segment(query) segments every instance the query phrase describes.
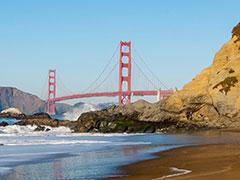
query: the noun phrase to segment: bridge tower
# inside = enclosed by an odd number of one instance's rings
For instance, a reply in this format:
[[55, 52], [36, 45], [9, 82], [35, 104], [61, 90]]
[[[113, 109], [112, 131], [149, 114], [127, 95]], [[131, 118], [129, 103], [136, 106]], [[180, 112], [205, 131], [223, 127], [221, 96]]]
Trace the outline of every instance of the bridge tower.
[[[131, 41], [127, 42], [120, 41], [120, 53], [119, 72], [119, 87], [118, 102], [120, 106], [125, 105], [131, 103]], [[123, 94], [123, 91], [127, 91], [127, 94]]]
[[55, 114], [55, 101], [52, 101], [55, 99], [56, 95], [56, 70], [49, 70], [48, 75], [48, 92], [47, 107], [47, 113], [51, 114]]

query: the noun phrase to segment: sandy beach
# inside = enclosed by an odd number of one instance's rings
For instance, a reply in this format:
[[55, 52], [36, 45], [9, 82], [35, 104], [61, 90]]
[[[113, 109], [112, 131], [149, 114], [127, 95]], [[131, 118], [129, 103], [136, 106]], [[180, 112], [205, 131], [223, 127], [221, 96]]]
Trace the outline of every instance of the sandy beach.
[[203, 145], [187, 147], [183, 147], [163, 152], [156, 154], [158, 156], [156, 159], [148, 160], [141, 162], [122, 167], [122, 170], [129, 176], [113, 178], [111, 179], [134, 180], [147, 180], [174, 179], [204, 180], [202, 179], [211, 180], [230, 180], [240, 179], [240, 144], [217, 144], [215, 145]]

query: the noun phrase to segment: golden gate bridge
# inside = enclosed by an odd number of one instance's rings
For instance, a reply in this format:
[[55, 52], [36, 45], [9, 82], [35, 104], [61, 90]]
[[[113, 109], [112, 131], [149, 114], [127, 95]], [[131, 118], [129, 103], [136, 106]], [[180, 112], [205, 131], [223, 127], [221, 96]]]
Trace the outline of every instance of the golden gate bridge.
[[[174, 90], [168, 88], [159, 80], [162, 85], [163, 85], [165, 89], [162, 89], [156, 86], [152, 81], [144, 72], [135, 61], [132, 60], [132, 48], [131, 41], [127, 42], [121, 41], [117, 49], [119, 48], [119, 58], [118, 56], [119, 61], [115, 62], [114, 66], [110, 72], [99, 84], [97, 82], [103, 74], [107, 67], [106, 65], [102, 72], [90, 86], [92, 89], [96, 90], [105, 82], [106, 82], [110, 75], [117, 66], [118, 64], [118, 89], [114, 91], [99, 91], [91, 92], [73, 93], [69, 95], [59, 96], [57, 98], [57, 77], [56, 70], [54, 69], [49, 70], [48, 75], [48, 88], [47, 105], [46, 109], [47, 113], [51, 114], [55, 114], [56, 110], [55, 102], [58, 102], [67, 100], [84, 98], [101, 97], [118, 97], [118, 102], [119, 106], [123, 106], [128, 104], [132, 102], [132, 96], [157, 96], [158, 101], [167, 97], [174, 93]], [[132, 68], [134, 64], [137, 67], [141, 75], [147, 80], [149, 84], [153, 84], [154, 88], [145, 90], [133, 90], [132, 85]], [[145, 62], [144, 67], [150, 69]], [[138, 75], [137, 80], [142, 79]], [[143, 59], [140, 55], [140, 59], [143, 60]], [[94, 85], [98, 85], [93, 88]], [[153, 74], [151, 70], [149, 71]], [[117, 52], [115, 51], [114, 55]]]

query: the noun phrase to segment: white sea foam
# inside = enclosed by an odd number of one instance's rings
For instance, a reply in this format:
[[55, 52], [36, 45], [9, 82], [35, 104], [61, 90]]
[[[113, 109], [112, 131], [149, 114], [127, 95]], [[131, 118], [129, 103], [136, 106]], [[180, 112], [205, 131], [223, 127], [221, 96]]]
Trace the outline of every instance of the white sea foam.
[[108, 141], [99, 141], [83, 140], [48, 140], [50, 141], [46, 140], [32, 140], [30, 141], [15, 141], [15, 143], [11, 143], [10, 141], [10, 143], [6, 142], [4, 145], [10, 146], [19, 145], [23, 146], [26, 145], [56, 145], [73, 144], [97, 144], [112, 143]]
[[35, 130], [37, 126], [33, 126], [29, 125], [25, 126], [14, 125], [10, 125], [5, 127], [0, 127], [0, 133], [12, 134], [21, 133], [25, 133], [34, 132], [34, 130]]
[[77, 107], [73, 108], [72, 110], [67, 112], [63, 114], [63, 119], [69, 120], [76, 121], [82, 113], [93, 111], [100, 110], [96, 105], [86, 103], [82, 103], [84, 104], [81, 104]]
[[38, 127], [35, 125], [31, 126], [31, 125], [24, 126], [14, 125], [10, 125], [5, 127], [0, 127], [0, 136], [4, 136], [19, 135], [30, 135], [28, 134], [35, 135], [44, 134], [48, 133], [49, 134], [54, 133], [59, 134], [66, 133], [70, 133], [72, 132], [70, 128], [66, 127], [61, 127], [63, 126], [53, 128], [53, 127], [48, 126], [44, 126], [50, 130], [48, 131], [36, 131], [34, 130]]
[[112, 142], [114, 146], [115, 145], [149, 145], [153, 143], [149, 142], [138, 141], [136, 142]]
[[23, 139], [18, 139], [2, 140], [0, 143], [4, 144], [4, 146], [16, 146], [16, 145], [20, 146], [39, 145], [64, 145], [69, 144], [67, 145], [74, 144], [110, 144], [113, 146], [133, 145], [148, 145], [152, 143], [150, 142], [140, 142], [142, 141], [136, 142], [118, 142], [99, 140], [69, 140], [57, 139], [59, 140], [51, 139], [36, 139], [27, 138]]
[[82, 136], [80, 137], [88, 136], [99, 137], [97, 136], [102, 137], [119, 137], [124, 136], [122, 137], [129, 136], [143, 136], [147, 134], [141, 133], [109, 133], [105, 134], [101, 133], [73, 133], [71, 134], [58, 134], [55, 136], [61, 137], [76, 136]]
[[[129, 141], [125, 142], [119, 141], [112, 141], [112, 138], [117, 137], [122, 138], [120, 137], [132, 136], [145, 135], [140, 133], [138, 134], [124, 134], [120, 133], [112, 134], [90, 133], [72, 133], [70, 128], [64, 127], [58, 127], [54, 128], [46, 126], [44, 127], [51, 129], [48, 131], [34, 131], [38, 127], [35, 125], [31, 126], [31, 125], [24, 126], [14, 125], [10, 125], [5, 127], [0, 127], [0, 144], [7, 146], [19, 146], [42, 145], [55, 145], [78, 144], [109, 144], [117, 146], [126, 145], [142, 145], [151, 144], [150, 142], [138, 141], [133, 142]], [[91, 137], [100, 137], [93, 140]], [[103, 141], [103, 137], [109, 138], [104, 140]]]

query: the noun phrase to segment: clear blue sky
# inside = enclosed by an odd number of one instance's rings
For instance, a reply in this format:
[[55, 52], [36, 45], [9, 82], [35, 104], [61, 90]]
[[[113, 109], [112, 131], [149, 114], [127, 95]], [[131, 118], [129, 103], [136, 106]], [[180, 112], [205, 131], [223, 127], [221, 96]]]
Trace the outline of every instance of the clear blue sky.
[[25, 91], [40, 95], [45, 83], [48, 69], [54, 68], [61, 72], [61, 78], [66, 86], [73, 91], [80, 91], [93, 81], [109, 59], [120, 40], [131, 40], [135, 48], [139, 50], [146, 59], [153, 72], [170, 87], [176, 87], [180, 88], [211, 62], [215, 53], [231, 36], [231, 29], [240, 19], [239, 6], [240, 8], [240, 0], [203, 0], [199, 1], [187, 0], [100, 0], [13, 0], [1, 0], [0, 5], [0, 86], [14, 86]]

